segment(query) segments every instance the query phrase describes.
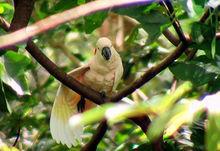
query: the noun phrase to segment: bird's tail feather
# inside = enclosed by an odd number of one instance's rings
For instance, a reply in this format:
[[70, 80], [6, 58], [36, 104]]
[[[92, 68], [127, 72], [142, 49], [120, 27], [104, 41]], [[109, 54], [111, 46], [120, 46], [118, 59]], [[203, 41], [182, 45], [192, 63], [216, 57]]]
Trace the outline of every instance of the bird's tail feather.
[[58, 90], [52, 110], [50, 122], [50, 129], [53, 139], [54, 139], [59, 143], [66, 144], [68, 147], [75, 146], [80, 142], [82, 141], [83, 126], [80, 126], [75, 129], [71, 129], [71, 128], [69, 124], [69, 118], [74, 115], [78, 113], [77, 108], [77, 103], [78, 103], [80, 99], [80, 95], [69, 89], [65, 86], [61, 84]]

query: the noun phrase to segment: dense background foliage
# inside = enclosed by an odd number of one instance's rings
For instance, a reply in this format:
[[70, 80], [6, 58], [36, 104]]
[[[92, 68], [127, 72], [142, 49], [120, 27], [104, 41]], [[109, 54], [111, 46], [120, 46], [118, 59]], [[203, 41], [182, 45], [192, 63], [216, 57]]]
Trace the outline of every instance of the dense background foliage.
[[[153, 3], [146, 6], [142, 6], [98, 12], [94, 14], [69, 22], [47, 32], [33, 38], [38, 47], [65, 72], [84, 64], [91, 58], [95, 44], [98, 38], [102, 36], [108, 36], [113, 42], [115, 47], [119, 52], [122, 58], [124, 67], [124, 75], [118, 89], [121, 89], [139, 77], [149, 68], [157, 64], [176, 48], [166, 38], [162, 33], [167, 27], [173, 34], [175, 32], [166, 9], [157, 3]], [[190, 35], [192, 42], [187, 52], [181, 56], [178, 60], [155, 77], [142, 87], [126, 98], [138, 103], [153, 102], [152, 109], [156, 110], [155, 105], [159, 101], [169, 102], [174, 96], [174, 100], [179, 100], [184, 104], [184, 101], [190, 105], [195, 100], [201, 100], [207, 95], [217, 93], [220, 89], [220, 39], [215, 35], [220, 31], [219, 20], [219, 8], [215, 6], [220, 3], [211, 0], [173, 0], [173, 4], [176, 16], [180, 23], [184, 33]], [[43, 68], [26, 52], [24, 43], [18, 46], [18, 52], [10, 51], [1, 53], [0, 62], [0, 150], [6, 149], [12, 146], [19, 134], [20, 137], [13, 150], [35, 150], [39, 151], [54, 150], [79, 150], [82, 146], [70, 149], [63, 145], [56, 143], [51, 137], [49, 129], [49, 121], [51, 109], [59, 82], [55, 79]], [[179, 128], [178, 131], [172, 132], [171, 136], [163, 135], [164, 144], [163, 146], [165, 150], [205, 150], [205, 147], [209, 141], [205, 141], [205, 137], [204, 122], [207, 117], [207, 113], [200, 111], [195, 111], [197, 117], [192, 124], [186, 124], [194, 119], [193, 115], [186, 116], [191, 108], [187, 106], [183, 109], [179, 106], [174, 105], [174, 101], [171, 104], [170, 110], [166, 111], [160, 103], [161, 114], [157, 119], [155, 115], [150, 115], [151, 119], [155, 119], [154, 127], [149, 135], [154, 135], [155, 130], [162, 131], [169, 120], [178, 115], [176, 118], [184, 122], [178, 122], [173, 119], [174, 125], [170, 124], [175, 129]], [[130, 150], [134, 149], [143, 150], [153, 150], [149, 140], [137, 125], [128, 120], [116, 121], [115, 117], [111, 117], [114, 124], [105, 135], [98, 147], [98, 150]], [[53, 14], [61, 12], [65, 10], [89, 2], [85, 0], [36, 0], [30, 23], [34, 23]], [[213, 144], [209, 144], [209, 150], [215, 150], [220, 149], [220, 124], [219, 111], [216, 111], [213, 116], [209, 116], [209, 133], [208, 137]], [[14, 9], [13, 4], [10, 0], [0, 0], [0, 15], [10, 22], [13, 16]], [[95, 131], [97, 124], [89, 124], [86, 128], [84, 138], [84, 143], [88, 142]], [[206, 22], [202, 23], [198, 21], [207, 10], [210, 14]], [[190, 59], [187, 54], [197, 50], [196, 54], [191, 61], [185, 61]], [[0, 35], [7, 33], [0, 27]], [[217, 94], [211, 98], [216, 101], [219, 95]], [[137, 106], [132, 112], [138, 111], [140, 106]], [[186, 81], [192, 81], [189, 83], [183, 83]], [[175, 98], [174, 93], [179, 97]], [[125, 117], [130, 115], [125, 113]], [[218, 134], [213, 138], [213, 134]]]

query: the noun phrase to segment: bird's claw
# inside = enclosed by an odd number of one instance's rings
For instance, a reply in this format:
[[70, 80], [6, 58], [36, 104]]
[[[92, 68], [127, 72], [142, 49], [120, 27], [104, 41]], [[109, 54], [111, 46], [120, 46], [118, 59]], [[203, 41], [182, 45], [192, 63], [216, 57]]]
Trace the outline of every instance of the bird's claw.
[[106, 96], [106, 92], [102, 91], [101, 90], [100, 94], [102, 98], [105, 98]]
[[82, 113], [84, 111], [85, 107], [85, 99], [82, 95], [80, 99], [80, 100], [77, 104], [77, 108], [78, 112]]

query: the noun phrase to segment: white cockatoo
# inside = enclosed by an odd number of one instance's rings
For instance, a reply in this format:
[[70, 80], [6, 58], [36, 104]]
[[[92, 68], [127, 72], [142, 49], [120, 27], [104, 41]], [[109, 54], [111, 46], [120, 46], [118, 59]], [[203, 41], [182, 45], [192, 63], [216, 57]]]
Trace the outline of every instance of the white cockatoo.
[[[114, 48], [110, 40], [105, 37], [101, 37], [97, 42], [95, 50], [94, 55], [88, 64], [73, 70], [68, 74], [72, 76], [78, 81], [92, 89], [99, 92], [104, 92], [107, 96], [114, 92], [121, 78], [123, 73], [123, 69], [122, 62], [120, 56]], [[82, 141], [83, 126], [79, 126], [76, 128], [72, 129], [69, 124], [69, 120], [73, 115], [83, 111], [91, 108], [95, 106], [92, 102], [84, 98], [75, 92], [68, 88], [62, 84], [60, 84], [57, 93], [54, 104], [52, 110], [50, 121], [50, 130], [53, 138], [59, 143], [66, 144], [68, 147], [75, 146]]]

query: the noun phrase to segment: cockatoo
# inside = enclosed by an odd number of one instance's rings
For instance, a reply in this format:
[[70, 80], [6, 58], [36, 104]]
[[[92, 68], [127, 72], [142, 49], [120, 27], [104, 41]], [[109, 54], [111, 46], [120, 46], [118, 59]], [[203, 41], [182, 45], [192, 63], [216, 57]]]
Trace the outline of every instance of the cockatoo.
[[[122, 62], [120, 56], [114, 48], [110, 40], [106, 37], [102, 37], [97, 41], [95, 50], [94, 55], [88, 64], [73, 70], [68, 74], [70, 75], [83, 84], [96, 91], [103, 93], [107, 96], [114, 92], [122, 76], [123, 72], [123, 67]], [[78, 113], [91, 108], [95, 106], [92, 102], [84, 98], [75, 92], [68, 88], [62, 84], [60, 84], [57, 93], [53, 106], [50, 121], [50, 130], [53, 138], [59, 143], [66, 144], [68, 147], [75, 146], [79, 143], [82, 142], [83, 126], [79, 126], [78, 128], [72, 129], [69, 124], [69, 120], [71, 116]]]

